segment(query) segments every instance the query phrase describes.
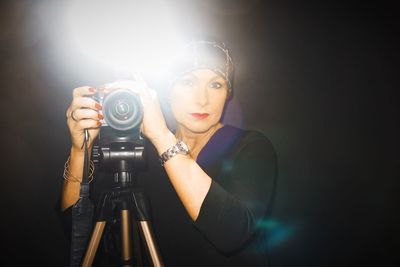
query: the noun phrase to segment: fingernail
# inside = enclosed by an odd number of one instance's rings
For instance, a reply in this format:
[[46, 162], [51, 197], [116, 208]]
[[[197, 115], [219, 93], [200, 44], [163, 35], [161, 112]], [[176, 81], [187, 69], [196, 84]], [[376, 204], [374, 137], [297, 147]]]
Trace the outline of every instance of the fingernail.
[[96, 92], [96, 88], [90, 87], [89, 90], [91, 92]]
[[98, 118], [101, 119], [105, 118], [104, 117], [102, 114], [98, 114]]
[[101, 110], [102, 108], [102, 106], [98, 103], [96, 103], [95, 106], [95, 108]]

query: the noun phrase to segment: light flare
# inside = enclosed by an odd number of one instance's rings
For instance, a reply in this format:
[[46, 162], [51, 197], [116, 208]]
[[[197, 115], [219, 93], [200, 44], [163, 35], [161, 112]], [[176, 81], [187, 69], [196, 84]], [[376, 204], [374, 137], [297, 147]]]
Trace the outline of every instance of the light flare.
[[118, 0], [120, 1], [72, 1], [65, 7], [65, 18], [69, 43], [91, 60], [112, 69], [117, 72], [127, 71], [139, 73], [156, 79], [165, 75], [169, 63], [178, 52], [183, 44], [181, 36], [174, 25], [173, 14], [165, 1], [153, 1]]

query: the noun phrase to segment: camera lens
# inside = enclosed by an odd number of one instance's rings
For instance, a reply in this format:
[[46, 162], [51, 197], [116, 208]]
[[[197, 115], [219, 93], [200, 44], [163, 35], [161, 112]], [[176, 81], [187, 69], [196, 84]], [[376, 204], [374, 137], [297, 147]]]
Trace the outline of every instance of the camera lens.
[[114, 116], [121, 120], [126, 120], [128, 119], [131, 112], [129, 111], [131, 111], [129, 103], [127, 103], [123, 100], [119, 100], [114, 106]]
[[138, 95], [128, 90], [116, 90], [107, 95], [104, 99], [103, 106], [103, 110], [104, 118], [107, 124], [111, 127], [117, 130], [123, 131], [132, 129], [139, 126], [142, 120], [143, 115], [143, 111], [141, 103]]

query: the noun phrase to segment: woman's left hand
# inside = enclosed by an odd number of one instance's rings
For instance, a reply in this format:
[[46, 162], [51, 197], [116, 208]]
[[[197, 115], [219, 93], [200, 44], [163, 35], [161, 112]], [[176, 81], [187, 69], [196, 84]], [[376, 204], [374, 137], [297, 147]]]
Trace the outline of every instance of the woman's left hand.
[[101, 87], [101, 89], [104, 93], [108, 93], [114, 90], [119, 89], [127, 89], [133, 92], [138, 94], [141, 100], [143, 107], [143, 118], [141, 126], [141, 132], [155, 145], [159, 144], [163, 140], [167, 137], [173, 135], [168, 128], [165, 119], [161, 110], [160, 103], [156, 91], [153, 89], [148, 87], [144, 81], [122, 80], [110, 83], [109, 83]]

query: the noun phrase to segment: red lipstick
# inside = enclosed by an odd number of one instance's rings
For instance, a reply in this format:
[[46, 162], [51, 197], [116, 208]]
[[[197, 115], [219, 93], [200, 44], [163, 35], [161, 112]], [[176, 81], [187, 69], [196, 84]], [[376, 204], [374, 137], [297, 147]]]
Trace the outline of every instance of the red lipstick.
[[203, 119], [209, 116], [209, 114], [207, 113], [190, 113], [190, 115], [197, 119]]

